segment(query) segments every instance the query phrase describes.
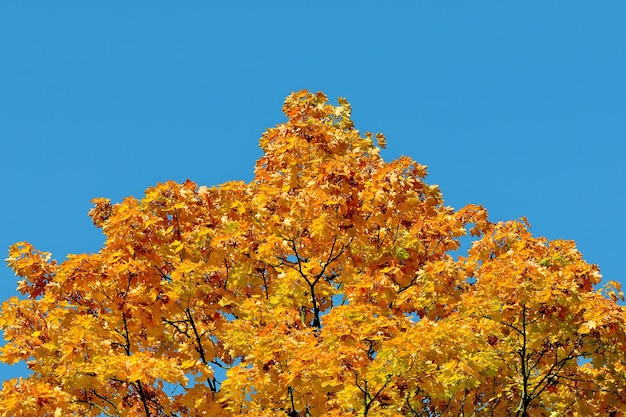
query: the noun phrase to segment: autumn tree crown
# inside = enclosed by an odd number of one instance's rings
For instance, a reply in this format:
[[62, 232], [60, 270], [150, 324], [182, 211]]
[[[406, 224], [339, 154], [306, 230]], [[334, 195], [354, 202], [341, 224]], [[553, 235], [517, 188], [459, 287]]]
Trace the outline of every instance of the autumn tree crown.
[[[259, 140], [263, 152], [250, 182], [235, 181], [212, 187], [169, 181], [147, 189], [143, 199], [130, 197], [117, 204], [97, 197], [89, 214], [106, 239], [99, 253], [70, 255], [60, 263], [23, 241], [11, 246], [7, 262], [18, 276], [22, 298], [13, 297], [1, 304], [0, 325], [6, 343], [0, 350], [0, 360], [6, 363], [27, 362], [30, 376], [5, 382], [0, 393], [0, 416], [244, 416], [492, 416], [623, 415], [626, 411], [626, 344], [623, 308], [616, 303], [623, 296], [616, 282], [601, 287], [598, 267], [585, 262], [573, 242], [533, 237], [525, 220], [491, 223], [484, 208], [473, 204], [456, 210], [445, 205], [439, 187], [425, 183], [426, 168], [406, 156], [387, 163], [379, 154], [386, 145], [384, 134], [360, 133], [353, 125], [349, 103], [341, 98], [332, 106], [324, 94], [302, 91], [289, 95], [283, 108], [288, 121], [267, 130]], [[467, 253], [457, 257], [460, 237], [470, 234], [474, 241]]]

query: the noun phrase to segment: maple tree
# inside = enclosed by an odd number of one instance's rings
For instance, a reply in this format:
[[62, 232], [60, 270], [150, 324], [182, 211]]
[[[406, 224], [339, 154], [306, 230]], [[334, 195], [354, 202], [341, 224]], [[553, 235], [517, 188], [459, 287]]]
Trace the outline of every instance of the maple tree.
[[[20, 278], [18, 289], [25, 297], [8, 299], [1, 307], [0, 324], [6, 343], [1, 349], [0, 358], [5, 363], [27, 362], [30, 376], [5, 382], [0, 393], [0, 416], [244, 416], [553, 416], [626, 415], [626, 337], [621, 288], [613, 281], [601, 287], [598, 267], [585, 262], [573, 242], [533, 237], [525, 220], [492, 223], [481, 206], [469, 205], [457, 210], [445, 205], [438, 187], [425, 182], [426, 168], [405, 157], [387, 163], [378, 155], [386, 140], [382, 134], [360, 134], [351, 121], [349, 104], [343, 99], [333, 106], [322, 93], [300, 92], [288, 96], [283, 109], [289, 120], [264, 132], [259, 144], [264, 151], [251, 182], [231, 182], [209, 188], [189, 182], [167, 182], [148, 189], [142, 199], [128, 198], [117, 205], [99, 197], [89, 215], [107, 238], [99, 253], [71, 255], [60, 264], [23, 241], [10, 247], [8, 264]], [[456, 256], [460, 238], [468, 233], [474, 239], [466, 255]]]

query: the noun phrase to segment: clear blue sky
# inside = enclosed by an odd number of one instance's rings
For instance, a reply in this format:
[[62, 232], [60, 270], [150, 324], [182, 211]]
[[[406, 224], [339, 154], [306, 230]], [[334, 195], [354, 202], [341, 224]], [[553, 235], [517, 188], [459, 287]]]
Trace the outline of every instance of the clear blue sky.
[[[334, 102], [340, 95], [352, 102], [357, 129], [386, 132], [389, 147], [382, 155], [389, 160], [405, 154], [430, 167], [428, 181], [439, 184], [449, 205], [459, 207], [470, 202], [485, 205], [494, 221], [527, 216], [536, 235], [576, 240], [587, 261], [599, 264], [606, 279], [626, 282], [623, 263], [626, 258], [626, 150], [626, 1], [591, 2], [285, 1], [179, 2], [4, 1], [0, 3], [0, 203], [0, 250], [5, 253], [11, 243], [25, 239], [61, 260], [68, 254], [97, 251], [104, 239], [87, 216], [91, 198], [103, 196], [118, 201], [129, 195], [141, 196], [145, 188], [168, 179], [212, 185], [235, 179], [251, 180], [254, 162], [260, 155], [257, 138], [267, 128], [283, 121], [282, 99], [295, 89], [323, 90]], [[0, 299], [14, 295], [15, 279], [11, 271], [0, 265]], [[0, 367], [0, 380], [24, 371]]]

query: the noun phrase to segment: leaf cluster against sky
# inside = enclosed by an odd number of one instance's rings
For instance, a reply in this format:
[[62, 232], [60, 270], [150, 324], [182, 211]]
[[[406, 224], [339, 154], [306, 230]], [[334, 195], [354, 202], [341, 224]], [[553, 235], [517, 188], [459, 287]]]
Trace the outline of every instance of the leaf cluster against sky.
[[[11, 246], [7, 262], [21, 279], [17, 288], [26, 298], [13, 297], [1, 305], [0, 325], [7, 343], [0, 351], [0, 359], [7, 363], [26, 362], [32, 373], [28, 378], [5, 381], [0, 392], [0, 415], [13, 417], [67, 415], [132, 417], [221, 415], [312, 416], [497, 416], [620, 415], [626, 412], [626, 323], [619, 282], [602, 282], [597, 266], [584, 261], [574, 242], [533, 237], [526, 219], [492, 223], [483, 207], [469, 204], [456, 210], [444, 204], [439, 187], [425, 183], [426, 167], [404, 157], [386, 163], [380, 155], [386, 136], [355, 130], [347, 100], [331, 105], [324, 94], [301, 91], [287, 96], [283, 110], [289, 121], [267, 130], [259, 140], [264, 154], [256, 163], [252, 182], [230, 181], [214, 188], [170, 181], [148, 188], [142, 200], [130, 197], [118, 204], [97, 197], [89, 215], [107, 239], [98, 253], [73, 255], [60, 264], [25, 241]], [[452, 257], [466, 234], [473, 239], [467, 255]]]
[[[4, 157], [0, 169], [1, 200], [0, 249], [24, 239], [62, 259], [66, 254], [98, 251], [104, 239], [86, 215], [93, 197], [106, 196], [117, 202], [130, 195], [141, 196], [148, 186], [171, 179], [211, 185], [234, 179], [251, 180], [253, 164], [262, 155], [256, 144], [261, 131], [284, 120], [277, 110], [289, 92], [302, 88], [348, 98], [355, 108], [353, 117], [360, 129], [386, 132], [390, 145], [380, 153], [389, 161], [404, 154], [429, 167], [429, 183], [439, 184], [448, 205], [459, 208], [470, 202], [487, 206], [493, 219], [504, 220], [527, 216], [537, 235], [575, 240], [588, 262], [599, 264], [604, 278], [623, 282], [626, 223], [617, 220], [626, 205], [623, 139], [626, 135], [626, 81], [623, 70], [626, 66], [626, 5], [619, 0], [593, 4], [574, 0], [565, 5], [533, 1], [516, 5], [493, 1], [454, 5], [396, 2], [392, 5], [375, 2], [234, 2], [200, 5], [108, 2], [104, 4], [70, 2], [62, 5], [39, 1], [0, 4], [0, 135]], [[6, 268], [0, 271], [0, 289], [6, 298], [14, 294], [14, 275]], [[24, 368], [0, 368], [4, 377], [26, 372]]]

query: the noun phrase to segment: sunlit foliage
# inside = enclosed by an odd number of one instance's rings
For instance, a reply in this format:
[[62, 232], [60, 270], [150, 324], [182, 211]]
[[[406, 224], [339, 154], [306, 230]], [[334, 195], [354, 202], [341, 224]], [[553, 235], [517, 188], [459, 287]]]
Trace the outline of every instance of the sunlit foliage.
[[[585, 262], [573, 243], [533, 237], [525, 220], [491, 223], [484, 208], [471, 205], [456, 210], [445, 205], [438, 187], [425, 183], [426, 167], [406, 157], [386, 163], [378, 153], [386, 141], [382, 134], [361, 133], [352, 126], [350, 105], [343, 99], [332, 106], [323, 94], [303, 91], [288, 96], [283, 109], [288, 121], [266, 131], [259, 142], [264, 154], [258, 161], [252, 182], [232, 182], [213, 187], [167, 182], [148, 189], [142, 199], [128, 198], [117, 204], [98, 197], [89, 215], [107, 238], [99, 253], [72, 255], [60, 263], [24, 242], [11, 246], [7, 263], [21, 279], [18, 288], [25, 297], [8, 299], [1, 307], [0, 324], [6, 343], [0, 354], [3, 363], [27, 362], [30, 376], [4, 382], [0, 397], [0, 416], [129, 416], [136, 417], [229, 416], [617, 416], [626, 413], [626, 333], [619, 285], [611, 282], [601, 287], [598, 268]], [[460, 237], [468, 235], [474, 240], [466, 254], [457, 257]]]

